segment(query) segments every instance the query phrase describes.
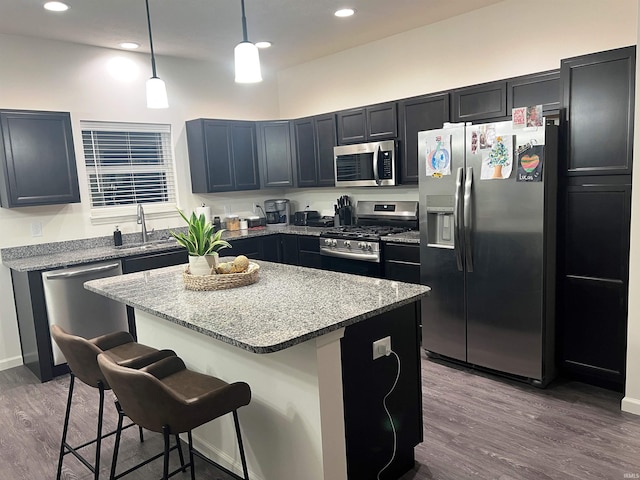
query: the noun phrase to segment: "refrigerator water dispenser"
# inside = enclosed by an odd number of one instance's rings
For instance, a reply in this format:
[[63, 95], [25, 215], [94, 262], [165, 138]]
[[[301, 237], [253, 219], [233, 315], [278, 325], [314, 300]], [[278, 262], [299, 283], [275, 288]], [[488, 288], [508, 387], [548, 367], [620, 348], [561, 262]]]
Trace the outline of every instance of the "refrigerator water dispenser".
[[447, 195], [427, 195], [426, 199], [427, 231], [428, 247], [449, 248], [454, 248], [454, 197]]

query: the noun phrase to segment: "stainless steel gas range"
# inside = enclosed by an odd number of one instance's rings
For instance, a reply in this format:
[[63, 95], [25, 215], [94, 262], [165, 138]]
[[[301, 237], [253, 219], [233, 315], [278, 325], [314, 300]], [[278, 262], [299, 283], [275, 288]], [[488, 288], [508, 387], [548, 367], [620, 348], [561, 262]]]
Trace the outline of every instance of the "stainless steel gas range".
[[358, 201], [356, 208], [356, 224], [332, 228], [322, 232], [320, 240], [320, 250], [323, 268], [330, 270], [378, 277], [382, 276], [381, 236], [418, 229], [418, 202], [408, 201], [383, 202], [367, 201]]

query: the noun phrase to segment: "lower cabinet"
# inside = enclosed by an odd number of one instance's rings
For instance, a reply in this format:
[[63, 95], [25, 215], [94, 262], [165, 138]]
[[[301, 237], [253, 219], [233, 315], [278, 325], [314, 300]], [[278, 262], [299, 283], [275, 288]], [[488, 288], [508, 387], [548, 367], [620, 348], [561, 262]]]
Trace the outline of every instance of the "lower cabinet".
[[560, 366], [564, 373], [583, 381], [620, 391], [624, 388], [626, 363], [630, 233], [631, 191], [631, 176], [619, 176], [605, 184], [602, 178], [591, 176], [587, 177], [573, 177], [566, 188], [561, 222], [564, 226], [559, 250], [560, 262], [557, 324]]
[[420, 283], [420, 246], [416, 244], [393, 243], [389, 242], [384, 244], [383, 250], [384, 266], [384, 278], [411, 283]]
[[322, 269], [320, 250], [320, 238], [317, 236], [298, 236], [298, 257], [300, 266]]

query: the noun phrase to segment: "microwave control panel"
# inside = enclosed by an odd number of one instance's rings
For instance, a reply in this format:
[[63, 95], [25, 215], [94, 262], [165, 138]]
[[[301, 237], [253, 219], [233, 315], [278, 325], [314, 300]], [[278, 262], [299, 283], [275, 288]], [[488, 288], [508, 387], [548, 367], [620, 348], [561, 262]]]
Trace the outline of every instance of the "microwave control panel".
[[380, 155], [379, 164], [381, 167], [379, 171], [379, 178], [382, 180], [393, 179], [392, 151], [380, 151], [379, 154]]

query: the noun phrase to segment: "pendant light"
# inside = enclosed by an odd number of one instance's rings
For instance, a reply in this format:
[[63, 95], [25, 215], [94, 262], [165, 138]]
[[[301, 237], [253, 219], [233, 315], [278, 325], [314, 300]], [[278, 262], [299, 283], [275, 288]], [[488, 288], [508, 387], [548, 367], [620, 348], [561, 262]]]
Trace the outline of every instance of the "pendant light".
[[148, 0], [145, 0], [149, 35], [150, 48], [151, 54], [152, 76], [146, 83], [147, 107], [157, 109], [164, 108], [168, 108], [168, 102], [165, 83], [157, 76], [155, 58], [153, 44]]
[[262, 81], [262, 78], [260, 65], [258, 48], [252, 43], [248, 41], [245, 11], [244, 0], [241, 0], [242, 16], [243, 41], [238, 44], [234, 49], [235, 65], [235, 82], [240, 83], [254, 83]]

